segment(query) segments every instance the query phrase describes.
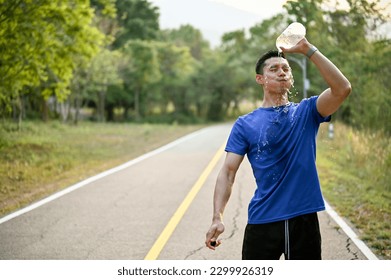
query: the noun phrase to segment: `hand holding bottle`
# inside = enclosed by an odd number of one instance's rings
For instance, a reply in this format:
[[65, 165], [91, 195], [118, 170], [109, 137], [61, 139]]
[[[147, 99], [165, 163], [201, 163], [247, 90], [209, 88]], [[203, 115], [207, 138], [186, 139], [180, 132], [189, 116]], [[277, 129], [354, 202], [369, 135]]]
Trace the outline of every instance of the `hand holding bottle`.
[[287, 49], [294, 47], [295, 45], [305, 37], [306, 33], [306, 29], [301, 23], [295, 22], [294, 22], [287, 27], [276, 40], [276, 45], [279, 52], [282, 52], [282, 48]]

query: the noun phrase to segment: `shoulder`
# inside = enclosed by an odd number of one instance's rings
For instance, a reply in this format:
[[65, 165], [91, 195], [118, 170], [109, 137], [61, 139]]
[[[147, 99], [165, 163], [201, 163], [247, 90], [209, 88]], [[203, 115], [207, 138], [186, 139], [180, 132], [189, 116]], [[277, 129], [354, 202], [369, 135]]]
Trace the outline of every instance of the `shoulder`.
[[298, 107], [301, 107], [304, 111], [308, 113], [309, 117], [310, 116], [319, 123], [324, 122], [330, 121], [330, 116], [326, 117], [321, 116], [319, 112], [318, 113], [317, 103], [319, 96], [311, 96], [311, 97], [303, 99], [298, 105]]
[[302, 110], [308, 111], [312, 111], [317, 110], [316, 105], [318, 97], [319, 96], [313, 96], [306, 98], [302, 99], [299, 103], [295, 103], [296, 106]]
[[316, 105], [317, 100], [319, 96], [310, 96], [312, 97], [305, 98], [300, 101], [299, 106], [300, 104], [310, 106], [312, 105], [312, 106]]
[[246, 114], [242, 115], [237, 118], [236, 123], [240, 124], [241, 125], [250, 124], [255, 120], [257, 120], [262, 117], [263, 113], [262, 108], [260, 108], [253, 110], [253, 111]]

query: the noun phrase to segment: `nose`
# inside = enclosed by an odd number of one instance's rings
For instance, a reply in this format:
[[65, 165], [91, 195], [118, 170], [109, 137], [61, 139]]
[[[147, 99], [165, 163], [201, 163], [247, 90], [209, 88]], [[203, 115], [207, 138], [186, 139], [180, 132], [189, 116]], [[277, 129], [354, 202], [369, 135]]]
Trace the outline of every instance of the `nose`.
[[281, 76], [285, 76], [286, 73], [285, 72], [281, 67], [278, 71], [278, 75]]

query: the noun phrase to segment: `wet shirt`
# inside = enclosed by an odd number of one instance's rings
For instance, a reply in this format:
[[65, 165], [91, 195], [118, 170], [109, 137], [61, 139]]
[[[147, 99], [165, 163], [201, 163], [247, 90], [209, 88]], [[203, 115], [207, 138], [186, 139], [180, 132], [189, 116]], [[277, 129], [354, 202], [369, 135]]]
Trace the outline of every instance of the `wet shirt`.
[[260, 108], [246, 115], [239, 117], [233, 127], [226, 146], [225, 151], [247, 156], [252, 167], [257, 187], [248, 207], [248, 224], [259, 224], [285, 220], [300, 215], [324, 210], [325, 208], [315, 163], [316, 155], [316, 137], [320, 123], [329, 121], [331, 117], [323, 118], [316, 109], [316, 101], [318, 96], [303, 99], [300, 103], [289, 103], [284, 106], [269, 108]]

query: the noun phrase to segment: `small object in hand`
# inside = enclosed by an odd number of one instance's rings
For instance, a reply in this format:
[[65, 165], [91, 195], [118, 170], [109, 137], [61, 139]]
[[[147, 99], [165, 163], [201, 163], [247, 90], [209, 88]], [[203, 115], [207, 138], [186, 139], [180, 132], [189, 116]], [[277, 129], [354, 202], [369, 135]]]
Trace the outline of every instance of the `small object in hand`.
[[216, 245], [216, 241], [211, 241], [210, 244], [211, 246], [215, 247]]

